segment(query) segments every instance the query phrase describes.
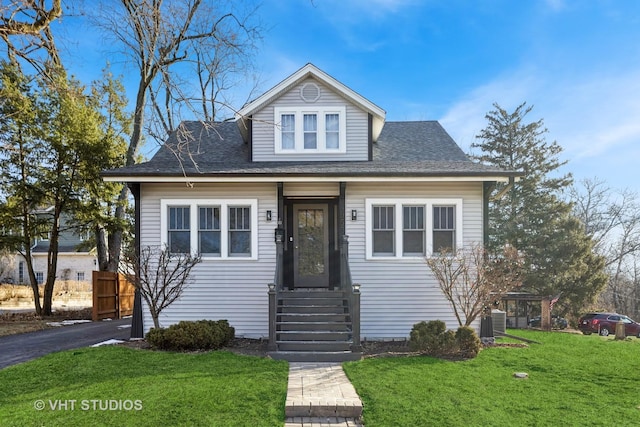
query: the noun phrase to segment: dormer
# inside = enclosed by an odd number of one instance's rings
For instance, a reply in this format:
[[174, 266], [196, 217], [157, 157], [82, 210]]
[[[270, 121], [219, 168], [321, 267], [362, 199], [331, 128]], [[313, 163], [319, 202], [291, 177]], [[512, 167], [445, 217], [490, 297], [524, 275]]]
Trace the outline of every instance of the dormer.
[[377, 139], [384, 125], [385, 111], [311, 64], [307, 64], [258, 98], [244, 106], [236, 115], [236, 121], [245, 142], [250, 145], [251, 160], [255, 162], [278, 161], [364, 161], [372, 159], [372, 145]]

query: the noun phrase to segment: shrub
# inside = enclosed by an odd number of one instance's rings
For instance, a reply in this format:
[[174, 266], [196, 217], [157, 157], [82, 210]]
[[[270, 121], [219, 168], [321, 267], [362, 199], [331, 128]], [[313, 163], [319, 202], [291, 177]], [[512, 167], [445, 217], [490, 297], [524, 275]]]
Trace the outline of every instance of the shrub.
[[415, 351], [419, 351], [432, 356], [443, 356], [449, 353], [455, 342], [455, 334], [451, 331], [447, 331], [445, 323], [439, 320], [433, 320], [435, 321], [423, 322], [414, 325], [410, 334], [410, 339], [409, 343], [411, 348]]
[[446, 324], [439, 320], [425, 322], [420, 322], [414, 325], [410, 333], [410, 339], [409, 344], [412, 350], [436, 357], [455, 358], [471, 358], [476, 357], [481, 347], [481, 343], [474, 330], [469, 327], [460, 327], [455, 333], [451, 330], [446, 330]]
[[481, 341], [473, 329], [467, 326], [462, 326], [456, 331], [455, 336], [459, 351], [460, 356], [464, 358], [475, 358], [479, 352], [481, 348]]
[[146, 338], [151, 346], [162, 350], [179, 351], [210, 350], [218, 349], [228, 344], [235, 337], [235, 331], [226, 320], [213, 321], [211, 320], [202, 320], [198, 321], [182, 321], [167, 328], [155, 328], [150, 330], [147, 334]]

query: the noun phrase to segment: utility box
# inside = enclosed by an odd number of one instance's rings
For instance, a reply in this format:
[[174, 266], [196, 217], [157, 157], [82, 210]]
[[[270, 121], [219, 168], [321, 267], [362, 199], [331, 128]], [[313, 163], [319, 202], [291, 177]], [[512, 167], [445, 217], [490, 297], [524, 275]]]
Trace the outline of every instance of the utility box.
[[501, 310], [493, 309], [491, 313], [494, 332], [506, 333], [506, 312]]

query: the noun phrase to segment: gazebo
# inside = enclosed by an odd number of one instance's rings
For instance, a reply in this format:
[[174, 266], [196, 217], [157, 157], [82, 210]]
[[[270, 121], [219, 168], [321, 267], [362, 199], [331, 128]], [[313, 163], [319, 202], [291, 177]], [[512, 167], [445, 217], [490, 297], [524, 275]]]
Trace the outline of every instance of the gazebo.
[[551, 330], [551, 301], [555, 298], [551, 296], [543, 296], [534, 294], [527, 292], [509, 292], [502, 297], [500, 303], [500, 307], [506, 314], [506, 326], [509, 328], [527, 328], [532, 317], [541, 316], [541, 329], [546, 330]]

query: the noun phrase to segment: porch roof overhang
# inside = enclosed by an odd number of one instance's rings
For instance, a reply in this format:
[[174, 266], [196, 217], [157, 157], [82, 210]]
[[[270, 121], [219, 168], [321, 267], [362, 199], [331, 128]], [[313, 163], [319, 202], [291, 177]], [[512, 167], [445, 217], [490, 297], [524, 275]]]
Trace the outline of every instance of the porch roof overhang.
[[107, 181], [126, 182], [337, 182], [441, 182], [452, 181], [461, 182], [465, 181], [480, 182], [507, 182], [519, 179], [523, 174], [518, 171], [510, 171], [468, 161], [461, 161], [365, 162], [358, 161], [334, 162], [257, 162], [240, 164], [230, 161], [226, 163], [215, 162], [194, 164], [187, 161], [178, 166], [165, 164], [155, 165], [151, 162], [103, 172], [103, 179]]
[[307, 174], [303, 175], [287, 174], [270, 175], [260, 174], [189, 174], [159, 175], [153, 174], [123, 175], [111, 174], [102, 176], [104, 180], [110, 182], [168, 183], [201, 182], [248, 182], [330, 182], [503, 182], [507, 183], [511, 180], [518, 180], [519, 176], [496, 174], [440, 174], [408, 175], [398, 174], [394, 175], [380, 174], [347, 175], [343, 174]]

